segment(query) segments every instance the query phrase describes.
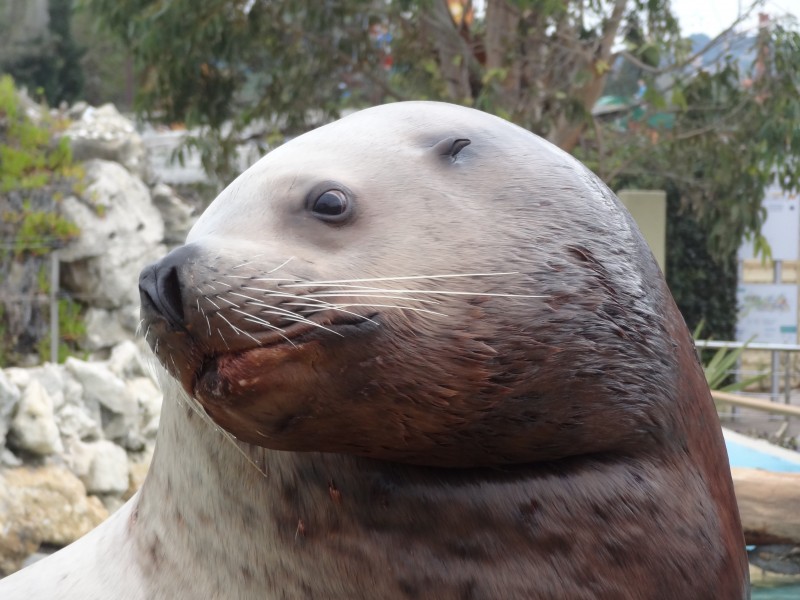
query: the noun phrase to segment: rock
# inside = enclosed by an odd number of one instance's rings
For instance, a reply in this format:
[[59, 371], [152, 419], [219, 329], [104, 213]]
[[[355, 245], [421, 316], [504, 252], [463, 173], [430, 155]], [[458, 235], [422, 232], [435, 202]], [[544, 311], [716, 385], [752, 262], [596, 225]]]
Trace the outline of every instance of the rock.
[[133, 453], [138, 453], [143, 451], [147, 445], [147, 441], [140, 431], [127, 431], [123, 436], [115, 438], [118, 444], [127, 451]]
[[81, 111], [79, 120], [74, 122], [63, 134], [69, 139], [74, 159], [84, 161], [91, 159], [102, 159], [121, 163], [128, 170], [140, 176], [145, 175], [147, 168], [145, 148], [141, 136], [136, 132], [133, 122], [122, 116], [111, 103], [96, 108], [88, 107]]
[[94, 456], [94, 452], [89, 443], [84, 442], [76, 437], [66, 437], [64, 441], [65, 451], [63, 457], [66, 465], [72, 473], [78, 477], [85, 485], [89, 477], [91, 467]]
[[107, 362], [109, 370], [122, 379], [130, 379], [134, 377], [145, 376], [149, 370], [136, 343], [130, 340], [126, 340], [113, 348], [110, 356]]
[[136, 400], [130, 396], [123, 381], [108, 370], [104, 364], [86, 362], [69, 356], [64, 364], [66, 368], [84, 388], [84, 399], [97, 402], [115, 414], [130, 414], [136, 411]]
[[163, 219], [153, 204], [148, 189], [141, 179], [129, 173], [117, 163], [100, 160], [93, 160], [85, 163], [87, 187], [82, 200], [70, 195], [61, 202], [64, 216], [76, 224], [82, 231], [81, 236], [59, 252], [62, 263], [100, 256], [112, 248], [131, 239], [141, 240], [144, 245], [157, 245], [163, 238]]
[[83, 386], [77, 381], [65, 369], [63, 370], [64, 376], [64, 388], [63, 393], [65, 405], [69, 405], [78, 406], [83, 404]]
[[4, 370], [4, 372], [9, 382], [16, 386], [21, 390], [27, 387], [31, 379], [30, 369], [12, 367]]
[[8, 378], [2, 370], [0, 370], [0, 448], [4, 447], [7, 434], [13, 414], [21, 397], [20, 389], [13, 383]]
[[42, 365], [28, 370], [31, 379], [39, 382], [47, 392], [52, 401], [54, 410], [56, 410], [64, 404], [64, 398], [65, 378], [63, 372], [63, 367], [52, 363], [46, 363]]
[[54, 416], [52, 400], [42, 384], [34, 378], [26, 388], [21, 398], [10, 428], [10, 441], [13, 447], [40, 456], [45, 456], [62, 452], [63, 447]]
[[108, 512], [97, 498], [87, 497], [85, 487], [77, 477], [64, 467], [56, 466], [46, 466], [37, 468], [21, 467], [0, 473], [0, 521], [3, 525], [3, 533], [0, 537], [0, 571], [7, 574], [20, 568], [25, 558], [35, 551], [42, 543], [58, 546], [64, 546], [74, 541], [98, 525], [108, 516]]
[[81, 119], [86, 111], [91, 108], [87, 102], [83, 101], [78, 101], [72, 106], [67, 110], [66, 116], [71, 120], [76, 121]]
[[82, 404], [73, 404], [69, 403], [62, 407], [56, 414], [56, 423], [63, 438], [74, 438], [82, 440], [94, 440], [102, 438], [101, 417], [99, 410], [93, 414], [90, 408]]
[[84, 388], [84, 401], [91, 415], [95, 405], [100, 407], [100, 423], [106, 438], [111, 439], [123, 439], [132, 431], [138, 431], [138, 402], [128, 391], [124, 382], [110, 371], [103, 363], [90, 363], [69, 357], [65, 364], [66, 368]]
[[142, 181], [129, 173], [118, 164], [99, 160], [86, 162], [88, 185], [84, 197], [93, 199], [91, 205], [74, 197], [65, 198], [61, 204], [64, 215], [81, 229], [81, 236], [59, 252], [62, 262], [62, 280], [65, 286], [75, 297], [95, 307], [110, 309], [139, 305], [138, 274], [145, 265], [158, 259], [166, 252], [161, 244], [164, 234], [164, 222], [159, 212], [152, 204], [148, 190]]
[[0, 465], [4, 467], [17, 467], [23, 465], [22, 460], [7, 448], [2, 448], [0, 451]]
[[81, 343], [81, 347], [90, 351], [96, 351], [117, 345], [131, 338], [131, 331], [127, 330], [121, 323], [117, 311], [111, 311], [98, 308], [90, 307], [84, 317], [84, 323], [86, 327], [86, 334]]
[[164, 237], [164, 242], [168, 244], [183, 244], [194, 220], [192, 216], [194, 211], [192, 207], [181, 199], [167, 184], [159, 183], [152, 190], [152, 202], [160, 212], [164, 221], [165, 230]]
[[128, 490], [129, 483], [129, 470], [127, 454], [123, 448], [107, 440], [101, 440], [85, 444], [92, 455], [89, 471], [84, 481], [87, 491], [91, 494], [110, 494], [119, 496]]
[[126, 386], [130, 394], [137, 400], [142, 427], [146, 424], [154, 417], [158, 417], [161, 411], [162, 395], [158, 388], [151, 379], [144, 377], [137, 377], [127, 381]]

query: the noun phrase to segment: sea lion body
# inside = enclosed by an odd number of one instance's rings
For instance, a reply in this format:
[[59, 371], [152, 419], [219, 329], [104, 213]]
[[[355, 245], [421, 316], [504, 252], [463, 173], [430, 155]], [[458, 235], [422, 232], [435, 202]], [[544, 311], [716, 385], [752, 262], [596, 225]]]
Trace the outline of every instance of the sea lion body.
[[640, 234], [612, 192], [573, 158], [520, 128], [479, 111], [437, 103], [401, 103], [369, 109], [307, 134], [275, 150], [234, 181], [199, 219], [184, 246], [142, 273], [144, 334], [166, 371], [164, 409], [153, 463], [142, 490], [118, 514], [79, 543], [1, 583], [4, 598], [74, 597], [157, 598], [400, 598], [737, 599], [749, 597], [746, 555], [722, 435], [690, 335]]

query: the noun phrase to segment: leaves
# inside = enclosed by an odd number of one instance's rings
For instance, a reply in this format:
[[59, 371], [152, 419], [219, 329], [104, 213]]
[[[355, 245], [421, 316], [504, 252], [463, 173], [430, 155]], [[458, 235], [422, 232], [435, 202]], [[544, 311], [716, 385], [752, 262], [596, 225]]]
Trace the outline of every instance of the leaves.
[[[661, 0], [486, 0], [484, 13], [454, 20], [443, 0], [300, 0], [293, 2], [253, 0], [83, 0], [133, 51], [140, 75], [139, 106], [151, 116], [200, 128], [201, 135], [190, 142], [200, 149], [204, 163], [226, 182], [234, 174], [229, 165], [236, 143], [243, 138], [264, 140], [292, 136], [338, 115], [342, 109], [402, 99], [441, 99], [473, 106], [507, 118], [577, 154], [615, 188], [624, 181], [677, 190], [683, 208], [702, 222], [711, 254], [724, 261], [745, 235], [757, 233], [764, 217], [760, 204], [766, 184], [777, 180], [786, 190], [798, 187], [800, 147], [800, 40], [792, 24], [778, 24], [761, 30], [754, 53], [755, 64], [734, 60], [730, 52], [748, 41], [735, 37], [713, 40], [705, 51], [694, 52], [691, 42], [683, 38], [668, 3]], [[596, 122], [591, 112], [610, 80], [633, 99], [624, 118]], [[713, 57], [698, 68], [695, 62]]]
[[[724, 385], [725, 381], [731, 379], [731, 374], [748, 345], [752, 341], [751, 337], [743, 346], [735, 348], [719, 348], [707, 363], [703, 365], [704, 374], [710, 389], [728, 392], [739, 391], [759, 382], [765, 378], [767, 374], [759, 374]], [[694, 340], [700, 339], [705, 322], [701, 321], [693, 331]]]

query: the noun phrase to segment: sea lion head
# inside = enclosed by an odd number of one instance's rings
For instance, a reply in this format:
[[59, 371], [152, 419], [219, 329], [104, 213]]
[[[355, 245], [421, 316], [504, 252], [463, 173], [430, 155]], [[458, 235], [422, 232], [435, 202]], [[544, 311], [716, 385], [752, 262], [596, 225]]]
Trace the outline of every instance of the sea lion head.
[[184, 245], [143, 271], [140, 282], [144, 335], [161, 363], [216, 423], [244, 442], [278, 450], [335, 452], [431, 466], [464, 467], [539, 462], [583, 454], [637, 452], [653, 443], [680, 443], [670, 411], [680, 377], [674, 354], [673, 307], [661, 275], [633, 222], [611, 191], [575, 159], [530, 132], [481, 111], [439, 103], [407, 102], [367, 109], [301, 136], [272, 151], [229, 185], [201, 216]]

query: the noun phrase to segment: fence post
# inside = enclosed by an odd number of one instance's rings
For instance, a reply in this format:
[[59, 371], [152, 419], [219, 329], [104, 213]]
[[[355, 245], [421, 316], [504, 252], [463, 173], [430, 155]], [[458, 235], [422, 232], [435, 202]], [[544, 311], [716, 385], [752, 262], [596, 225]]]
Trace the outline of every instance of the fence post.
[[[778, 351], [773, 350], [771, 353], [771, 400], [775, 402], [779, 402], [780, 374], [780, 355]], [[773, 260], [773, 281], [776, 285], [782, 283], [782, 259]]]
[[58, 251], [56, 250], [51, 253], [50, 280], [50, 330], [51, 334], [50, 347], [50, 359], [52, 363], [58, 364], [59, 334], [58, 294], [59, 279], [60, 275], [59, 271], [60, 265]]

